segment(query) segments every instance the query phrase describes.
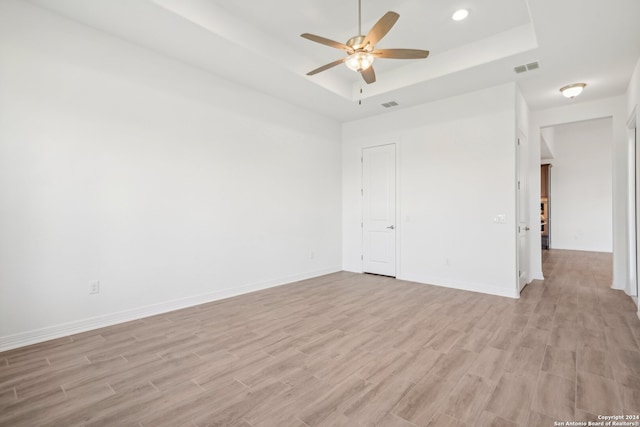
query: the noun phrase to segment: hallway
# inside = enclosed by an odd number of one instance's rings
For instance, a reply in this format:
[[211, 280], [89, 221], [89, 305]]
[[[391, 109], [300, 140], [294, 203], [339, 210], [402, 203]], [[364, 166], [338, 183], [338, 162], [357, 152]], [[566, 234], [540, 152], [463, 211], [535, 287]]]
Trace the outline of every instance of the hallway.
[[[558, 405], [554, 410], [560, 419], [583, 421], [597, 420], [597, 415], [614, 414], [640, 414], [640, 321], [636, 314], [637, 308], [629, 297], [621, 291], [610, 289], [612, 256], [605, 253], [553, 250], [544, 250], [543, 255], [543, 271], [546, 278], [545, 282], [534, 282], [525, 289], [522, 296], [523, 303], [529, 300], [536, 304], [528, 325], [550, 332], [538, 382], [537, 392], [541, 394], [546, 387], [549, 392], [564, 390], [566, 394], [554, 394], [554, 401], [549, 401], [549, 409]], [[576, 416], [570, 417], [572, 409]], [[564, 409], [559, 408], [564, 401]]]

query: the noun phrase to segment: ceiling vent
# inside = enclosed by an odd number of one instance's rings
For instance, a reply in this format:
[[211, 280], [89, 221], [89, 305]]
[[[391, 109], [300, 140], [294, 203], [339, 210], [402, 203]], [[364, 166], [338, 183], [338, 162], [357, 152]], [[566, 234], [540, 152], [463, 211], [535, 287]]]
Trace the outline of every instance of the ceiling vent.
[[531, 71], [539, 68], [539, 64], [536, 60], [536, 62], [533, 62], [514, 67], [514, 71], [518, 74], [523, 73], [527, 71]]
[[388, 102], [381, 104], [383, 107], [388, 108], [394, 107], [399, 105], [398, 103], [394, 101], [389, 101], [391, 102]]

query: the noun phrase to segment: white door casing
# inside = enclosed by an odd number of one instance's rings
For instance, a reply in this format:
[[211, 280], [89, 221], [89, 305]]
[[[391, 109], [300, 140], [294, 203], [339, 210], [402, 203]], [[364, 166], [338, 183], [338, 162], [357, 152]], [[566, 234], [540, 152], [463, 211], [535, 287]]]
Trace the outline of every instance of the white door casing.
[[363, 272], [396, 277], [396, 148], [395, 144], [378, 146], [362, 149], [362, 236], [363, 251], [362, 255], [363, 267]]
[[[640, 141], [638, 138], [637, 120], [632, 130], [634, 162], [633, 160], [634, 184], [634, 196], [633, 200], [635, 209], [634, 222], [635, 227], [631, 227], [635, 232], [634, 241], [635, 239], [635, 252], [635, 262], [631, 261], [634, 266], [634, 275], [631, 290], [631, 296], [638, 297], [640, 292], [640, 235], [639, 231], [640, 223]], [[640, 301], [638, 301], [639, 312], [640, 314]]]
[[[516, 152], [517, 160], [517, 231], [518, 253], [518, 283], [520, 292], [528, 282], [529, 268], [529, 233], [530, 231], [528, 213], [528, 208], [527, 167], [528, 163], [527, 148], [527, 139], [521, 134], [517, 140]], [[539, 227], [534, 230], [540, 231]]]
[[628, 239], [629, 259], [629, 282], [626, 291], [635, 301], [638, 306], [638, 313], [640, 318], [640, 302], [638, 298], [639, 293], [640, 267], [640, 143], [637, 126], [639, 122], [637, 118], [638, 114], [636, 105], [627, 123], [629, 142], [629, 227]]

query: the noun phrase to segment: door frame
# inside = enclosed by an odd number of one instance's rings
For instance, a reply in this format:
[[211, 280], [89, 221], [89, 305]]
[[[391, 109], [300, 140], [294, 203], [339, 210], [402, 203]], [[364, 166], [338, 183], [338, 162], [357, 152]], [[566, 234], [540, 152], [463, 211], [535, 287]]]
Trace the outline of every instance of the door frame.
[[628, 212], [630, 233], [628, 233], [629, 239], [628, 243], [629, 257], [629, 281], [627, 290], [628, 295], [632, 297], [639, 308], [638, 313], [640, 318], [640, 303], [639, 298], [640, 286], [639, 282], [640, 264], [640, 147], [640, 143], [637, 126], [640, 123], [638, 107], [635, 106], [626, 124], [628, 131], [629, 174], [628, 178], [629, 186], [629, 208]]
[[394, 140], [387, 142], [380, 142], [369, 145], [362, 146], [360, 152], [360, 187], [361, 191], [360, 198], [361, 214], [360, 212], [361, 228], [360, 238], [361, 256], [360, 272], [364, 272], [364, 261], [363, 257], [364, 249], [364, 227], [363, 229], [364, 217], [363, 189], [364, 187], [364, 165], [363, 160], [364, 154], [364, 150], [372, 148], [393, 145], [395, 149], [395, 202], [394, 211], [396, 220], [395, 229], [395, 273], [395, 279], [401, 279], [401, 236], [402, 226], [400, 206], [401, 196], [400, 190], [401, 186], [400, 162], [401, 148], [400, 140]]
[[[516, 291], [518, 296], [529, 283], [531, 275], [530, 237], [531, 221], [529, 212], [530, 208], [529, 191], [530, 181], [529, 170], [530, 160], [528, 150], [528, 146], [529, 142], [527, 136], [522, 130], [518, 128], [515, 143], [515, 148], [516, 165], [515, 172], [516, 208], [515, 228], [516, 238]], [[526, 228], [522, 231], [526, 237], [525, 246], [526, 253], [522, 256], [520, 252], [520, 235], [522, 226]], [[521, 283], [521, 272], [520, 267], [523, 262], [527, 264], [527, 269], [523, 283]], [[520, 224], [521, 214], [524, 214], [524, 225]], [[525, 154], [524, 162], [521, 162], [521, 153]], [[525, 183], [521, 182], [521, 175], [526, 179]]]

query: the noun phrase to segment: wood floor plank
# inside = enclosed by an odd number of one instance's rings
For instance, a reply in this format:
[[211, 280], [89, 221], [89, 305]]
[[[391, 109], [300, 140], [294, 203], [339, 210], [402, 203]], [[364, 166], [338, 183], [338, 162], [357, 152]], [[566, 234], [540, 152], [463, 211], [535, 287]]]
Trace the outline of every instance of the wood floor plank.
[[558, 347], [546, 346], [546, 348], [542, 366], [542, 371], [554, 374], [565, 378], [569, 380], [574, 380], [576, 373], [576, 353], [573, 351]]
[[393, 375], [395, 375], [406, 379], [414, 383], [416, 383], [426, 375], [438, 362], [443, 354], [427, 348], [424, 348], [417, 353], [410, 354], [408, 358], [400, 369], [394, 371]]
[[309, 426], [313, 427], [318, 425], [341, 407], [348, 408], [352, 400], [356, 399], [359, 394], [365, 391], [367, 383], [361, 379], [354, 375], [345, 380], [345, 381], [334, 387], [327, 393], [318, 397], [318, 399], [306, 408], [302, 409], [298, 418]]
[[511, 351], [517, 346], [521, 339], [522, 332], [519, 330], [513, 329], [509, 327], [499, 327], [496, 331], [492, 338], [489, 342], [488, 345], [495, 348], [506, 351]]
[[578, 349], [587, 347], [596, 349], [602, 351], [608, 351], [609, 347], [606, 341], [604, 327], [600, 329], [593, 329], [585, 327], [580, 327], [578, 333]]
[[416, 425], [405, 420], [389, 412], [375, 427], [416, 427]]
[[[207, 390], [198, 393], [197, 389], [187, 384], [190, 394], [192, 391], [193, 395], [190, 399], [172, 399], [172, 394], [167, 392], [154, 396], [153, 398], [157, 405], [148, 405], [157, 408], [154, 410], [147, 410], [141, 414], [139, 419], [143, 425], [155, 426], [162, 425], [172, 425], [178, 416], [181, 420], [187, 419], [191, 420], [206, 413], [212, 407], [224, 408], [242, 400], [247, 392], [247, 387], [232, 379], [228, 379], [220, 384], [220, 389], [214, 390]], [[224, 394], [219, 391], [224, 389]], [[181, 389], [179, 393], [184, 393]]]
[[492, 414], [488, 412], [484, 412], [477, 421], [477, 425], [480, 427], [520, 427], [520, 425], [512, 422], [501, 417]]
[[395, 372], [399, 371], [408, 364], [411, 359], [411, 355], [401, 351], [393, 349], [367, 363], [356, 372], [358, 376], [368, 381], [368, 382], [377, 383], [391, 375]]
[[442, 402], [453, 388], [455, 383], [444, 378], [429, 374], [423, 377], [391, 411], [395, 415], [405, 420], [417, 425], [426, 425], [429, 421], [438, 411]]
[[[64, 390], [60, 387], [51, 387], [53, 388], [43, 389], [37, 394], [25, 398], [11, 399], [4, 402], [0, 408], [0, 425], [32, 425], [32, 419], [38, 415], [33, 413], [34, 408], [56, 408], [61, 405], [66, 401]], [[21, 416], [24, 421], [22, 424], [17, 421]]]
[[613, 365], [614, 370], [616, 370], [622, 373], [636, 376], [640, 376], [640, 352], [633, 351], [626, 348], [611, 348], [612, 352], [615, 356], [617, 360], [617, 363]]
[[625, 413], [632, 414], [640, 414], [640, 376], [626, 375], [620, 375], [616, 374], [618, 387], [621, 398], [621, 402]]
[[539, 375], [546, 350], [546, 346], [531, 348], [519, 346], [512, 351], [505, 367], [506, 372], [515, 373], [527, 376], [535, 380]]
[[430, 421], [426, 427], [464, 427], [466, 424], [453, 417], [441, 413], [437, 413]]
[[365, 426], [374, 425], [381, 421], [386, 415], [396, 404], [401, 399], [414, 387], [413, 383], [401, 377], [395, 376], [391, 376], [377, 384], [373, 384], [362, 394], [347, 408], [342, 412], [354, 423]]
[[470, 351], [458, 348], [453, 348], [451, 351], [443, 355], [434, 366], [431, 371], [433, 374], [454, 382], [459, 380], [469, 368], [472, 362], [477, 356], [476, 354]]
[[575, 382], [555, 375], [542, 372], [539, 377], [532, 406], [532, 410], [540, 413], [547, 414], [558, 419], [574, 419], [575, 411], [576, 394], [575, 389]]
[[577, 379], [576, 408], [594, 414], [618, 414], [622, 413], [622, 408], [617, 386], [613, 380], [583, 372], [578, 372]]
[[[114, 416], [124, 416], [128, 411], [132, 411], [139, 407], [144, 407], [146, 402], [152, 401], [159, 393], [157, 389], [148, 383], [146, 384], [138, 384], [124, 389], [119, 393], [113, 393], [103, 398], [97, 399], [94, 403], [90, 400], [86, 402], [82, 401], [66, 402], [67, 406], [60, 411], [60, 407], [52, 408], [51, 413], [44, 413], [41, 419], [35, 419], [37, 425], [51, 427], [63, 425], [87, 424], [105, 417]], [[45, 418], [48, 422], [43, 422]]]
[[468, 372], [475, 375], [482, 377], [491, 381], [497, 382], [504, 372], [506, 363], [510, 354], [506, 351], [505, 351], [488, 346], [481, 351], [479, 355], [472, 364]]
[[521, 425], [526, 425], [526, 421], [529, 416], [529, 410], [532, 401], [535, 388], [535, 382], [526, 377], [508, 373], [504, 373], [493, 392], [486, 406], [486, 410]]
[[578, 328], [575, 326], [567, 326], [563, 325], [554, 327], [551, 332], [547, 344], [554, 347], [564, 348], [570, 351], [576, 351], [578, 335]]
[[17, 395], [15, 388], [9, 388], [4, 390], [0, 391], [0, 408], [5, 406], [18, 400]]
[[170, 391], [164, 392], [152, 393], [142, 399], [137, 399], [126, 407], [126, 409], [121, 411], [108, 411], [83, 424], [88, 427], [108, 426], [119, 425], [134, 425], [142, 420], [151, 413], [156, 416], [160, 413], [163, 413], [163, 421], [172, 420], [173, 425], [181, 425], [189, 422], [187, 414], [170, 410], [180, 403], [196, 399], [198, 395], [202, 395], [206, 392], [193, 383], [189, 382], [184, 382], [173, 387]]
[[610, 379], [614, 379], [612, 366], [615, 364], [615, 356], [608, 353], [608, 352], [586, 346], [577, 352], [577, 369], [580, 371], [601, 376]]
[[289, 387], [283, 383], [274, 379], [270, 379], [262, 383], [255, 386], [242, 395], [242, 399], [239, 399], [231, 405], [210, 406], [208, 413], [197, 418], [194, 421], [196, 425], [217, 426], [223, 426], [230, 425], [234, 422], [240, 420], [253, 409], [274, 395], [278, 395], [286, 391]]
[[467, 424], [472, 424], [482, 412], [485, 405], [494, 388], [493, 383], [482, 377], [466, 374], [457, 384], [452, 390], [443, 406], [441, 412], [459, 420]]

